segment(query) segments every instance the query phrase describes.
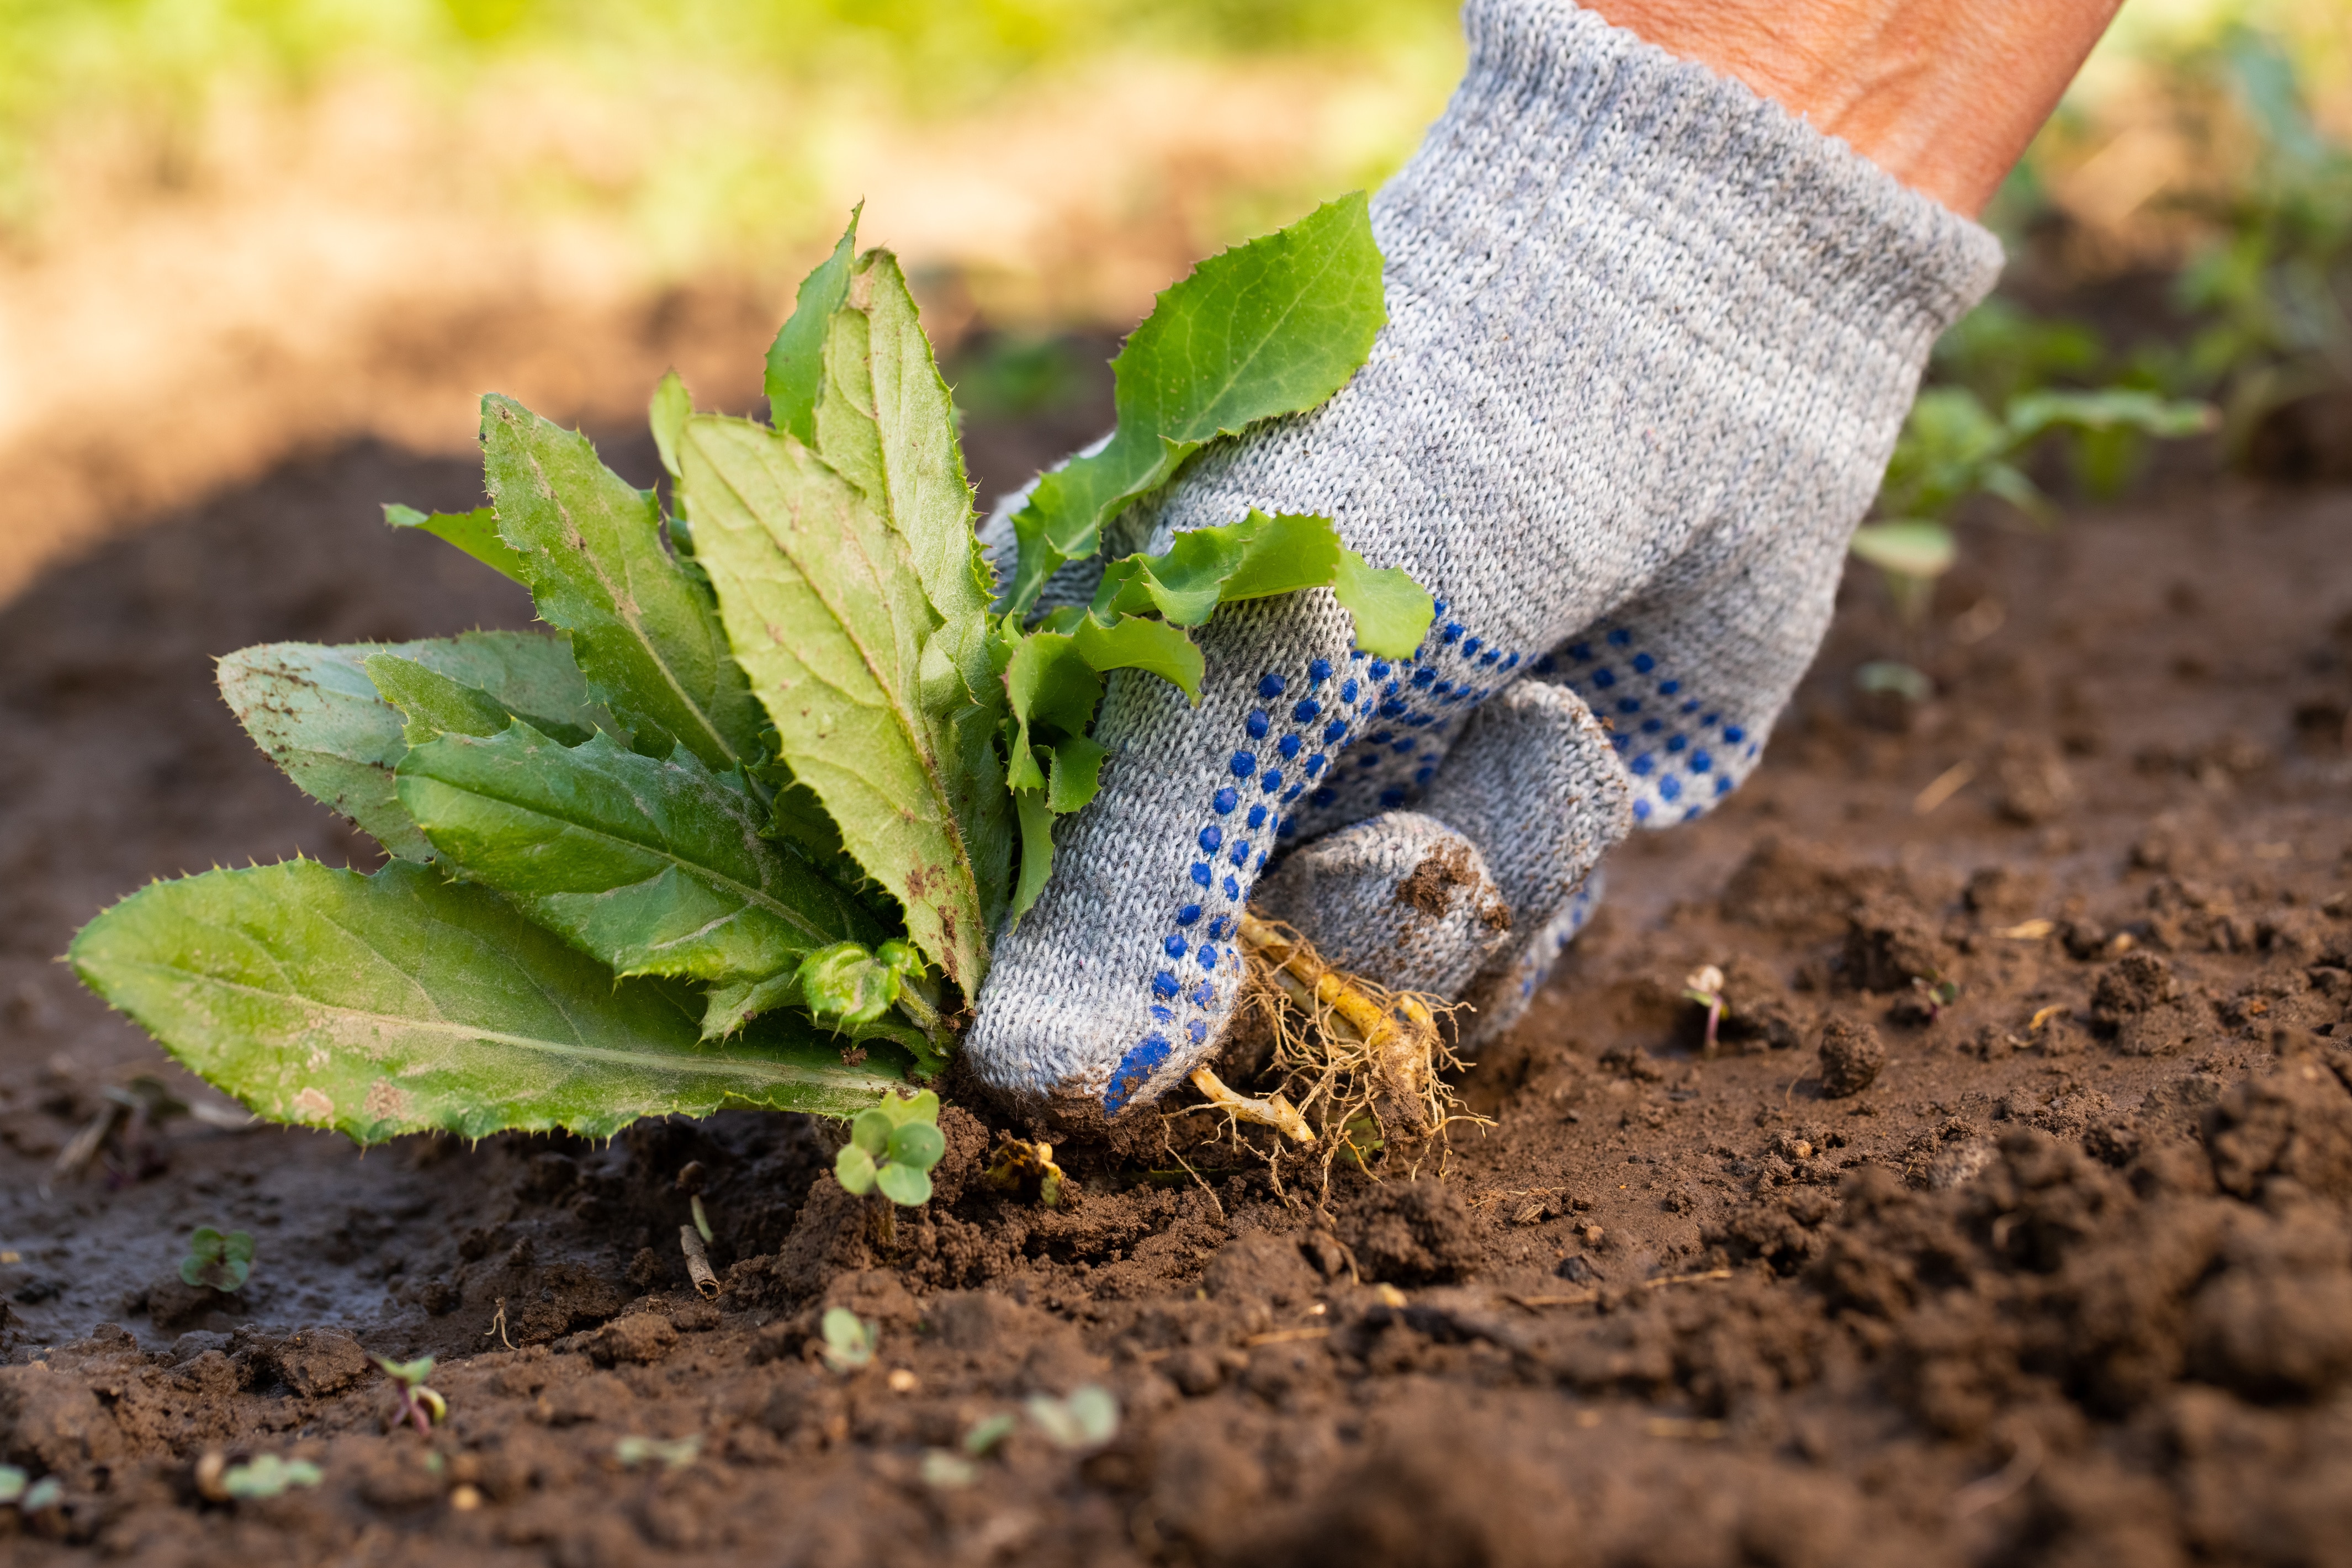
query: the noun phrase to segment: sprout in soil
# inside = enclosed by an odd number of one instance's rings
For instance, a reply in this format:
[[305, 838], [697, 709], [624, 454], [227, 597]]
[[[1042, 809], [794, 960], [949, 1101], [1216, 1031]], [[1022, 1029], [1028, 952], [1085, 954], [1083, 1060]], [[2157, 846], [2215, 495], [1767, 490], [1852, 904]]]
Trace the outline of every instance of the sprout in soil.
[[1706, 1009], [1702, 1056], [1710, 1059], [1717, 1054], [1719, 1023], [1727, 1009], [1722, 993], [1725, 981], [1721, 970], [1714, 964], [1705, 964], [1686, 976], [1684, 997]]
[[835, 1177], [844, 1189], [858, 1196], [877, 1190], [895, 1205], [916, 1207], [929, 1201], [933, 1191], [929, 1173], [945, 1152], [945, 1141], [937, 1124], [940, 1104], [936, 1092], [925, 1090], [909, 1098], [887, 1094], [877, 1107], [859, 1113], [851, 1122], [851, 1141], [838, 1152]]
[[219, 1486], [226, 1497], [242, 1500], [259, 1500], [278, 1496], [290, 1488], [317, 1488], [324, 1478], [320, 1468], [308, 1460], [288, 1460], [275, 1455], [264, 1455], [246, 1463], [226, 1468], [219, 1477]]
[[1035, 1201], [1046, 1208], [1060, 1206], [1065, 1175], [1054, 1159], [1053, 1144], [1043, 1141], [1030, 1142], [1006, 1135], [996, 1150], [982, 1179], [990, 1188]]
[[699, 1457], [703, 1440], [699, 1434], [691, 1434], [676, 1439], [660, 1439], [633, 1435], [618, 1439], [614, 1447], [615, 1458], [622, 1468], [633, 1469], [649, 1462], [659, 1462], [667, 1472], [675, 1472], [689, 1466]]
[[432, 1425], [446, 1418], [447, 1409], [446, 1399], [425, 1384], [434, 1370], [435, 1358], [428, 1356], [400, 1363], [380, 1356], [373, 1359], [399, 1389], [400, 1402], [393, 1421], [394, 1427], [406, 1422], [420, 1433], [429, 1433]]
[[1120, 1412], [1116, 1397], [1100, 1384], [1081, 1385], [1064, 1399], [1043, 1394], [1033, 1395], [1024, 1405], [1032, 1423], [1055, 1446], [1067, 1449], [1095, 1448], [1109, 1441], [1118, 1430]]
[[845, 1373], [870, 1364], [876, 1353], [877, 1338], [875, 1328], [848, 1309], [837, 1307], [826, 1310], [821, 1321], [822, 1356], [830, 1370]]
[[56, 1505], [63, 1497], [62, 1484], [54, 1476], [32, 1481], [26, 1471], [13, 1465], [0, 1464], [0, 1506], [13, 1506], [24, 1516], [33, 1515]]
[[183, 1281], [193, 1287], [206, 1287], [224, 1294], [236, 1292], [247, 1282], [255, 1253], [254, 1237], [243, 1230], [224, 1233], [211, 1226], [197, 1227], [190, 1238], [187, 1256], [180, 1262], [179, 1272]]

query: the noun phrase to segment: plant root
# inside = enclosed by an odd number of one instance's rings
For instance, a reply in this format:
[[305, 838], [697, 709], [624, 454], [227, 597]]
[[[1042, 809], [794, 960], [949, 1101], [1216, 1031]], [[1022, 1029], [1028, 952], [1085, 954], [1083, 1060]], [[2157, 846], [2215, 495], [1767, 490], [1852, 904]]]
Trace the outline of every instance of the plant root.
[[1268, 1126], [1301, 1143], [1313, 1144], [1317, 1135], [1296, 1109], [1278, 1092], [1260, 1100], [1241, 1095], [1224, 1085], [1209, 1068], [1202, 1066], [1190, 1075], [1190, 1080], [1213, 1106], [1234, 1119]]
[[1391, 990], [1329, 966], [1302, 935], [1286, 926], [1244, 911], [1236, 934], [1250, 966], [1242, 1005], [1257, 1009], [1269, 1024], [1276, 1046], [1268, 1073], [1276, 1087], [1262, 1100], [1240, 1095], [1203, 1068], [1192, 1079], [1213, 1108], [1234, 1119], [1268, 1125], [1301, 1143], [1321, 1143], [1323, 1188], [1328, 1191], [1332, 1162], [1343, 1156], [1360, 1167], [1392, 1143], [1420, 1152], [1444, 1143], [1446, 1130], [1454, 1122], [1488, 1123], [1465, 1110], [1443, 1073], [1464, 1065], [1448, 1046], [1438, 1021], [1450, 1005], [1433, 997]]

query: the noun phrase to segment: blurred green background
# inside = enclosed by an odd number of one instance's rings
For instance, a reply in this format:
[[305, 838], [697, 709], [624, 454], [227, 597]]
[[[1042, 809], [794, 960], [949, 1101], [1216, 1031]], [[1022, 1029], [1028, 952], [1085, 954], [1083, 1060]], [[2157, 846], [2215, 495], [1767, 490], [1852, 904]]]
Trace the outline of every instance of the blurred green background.
[[[1076, 395], [1066, 353], [1039, 348], [1055, 332], [1116, 333], [1196, 257], [1388, 174], [1442, 106], [1463, 59], [1454, 0], [0, 0], [0, 445], [17, 498], [0, 523], [0, 598], [46, 559], [317, 442], [365, 434], [449, 450], [470, 439], [473, 395], [492, 385], [592, 423], [629, 417], [665, 363], [681, 367], [707, 403], [741, 402], [793, 282], [864, 199], [866, 238], [898, 248], [976, 399], [1013, 414]], [[2000, 383], [2128, 384], [2227, 402], [2240, 446], [2268, 410], [2352, 373], [2341, 280], [2352, 212], [2352, 6], [2340, 0], [2135, 0], [1990, 217], [2011, 244], [2013, 325], [2069, 321], [2096, 345], [1981, 330], [1945, 372]]]

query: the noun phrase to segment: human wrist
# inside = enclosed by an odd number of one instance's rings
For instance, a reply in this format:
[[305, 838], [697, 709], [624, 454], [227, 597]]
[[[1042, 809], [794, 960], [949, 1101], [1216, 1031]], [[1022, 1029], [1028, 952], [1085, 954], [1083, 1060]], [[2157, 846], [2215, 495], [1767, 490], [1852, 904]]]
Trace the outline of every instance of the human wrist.
[[1838, 137], [1898, 180], [1965, 216], [1979, 213], [2031, 140], [2119, 6], [2120, 0], [1587, 0], [1589, 9], [1669, 53], [1704, 64], [1783, 106], [1822, 132]]

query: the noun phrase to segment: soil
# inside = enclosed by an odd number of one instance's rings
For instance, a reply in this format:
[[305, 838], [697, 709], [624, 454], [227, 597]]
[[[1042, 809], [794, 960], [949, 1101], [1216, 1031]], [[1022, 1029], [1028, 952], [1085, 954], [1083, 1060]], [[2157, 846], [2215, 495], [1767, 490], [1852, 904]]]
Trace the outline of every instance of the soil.
[[[1710, 819], [1619, 851], [1607, 904], [1519, 1026], [1461, 1079], [1489, 1128], [1455, 1127], [1449, 1152], [1332, 1180], [1196, 1144], [1188, 1169], [1074, 1153], [1063, 1208], [975, 1179], [999, 1131], [953, 1108], [934, 1202], [890, 1219], [832, 1182], [828, 1128], [782, 1115], [639, 1124], [613, 1141], [410, 1139], [362, 1154], [330, 1136], [245, 1125], [52, 962], [78, 923], [141, 880], [250, 857], [374, 863], [367, 846], [274, 774], [212, 693], [209, 658], [262, 639], [403, 638], [526, 620], [522, 595], [430, 540], [387, 535], [375, 504], [469, 505], [468, 468], [362, 445], [309, 458], [50, 573], [0, 613], [0, 1458], [60, 1483], [48, 1507], [0, 1511], [10, 1562], [660, 1563], [1706, 1564], [2325, 1563], [2352, 1531], [2352, 493], [2197, 480], [2034, 536], [1972, 528], [1924, 652], [1942, 695], [1915, 710], [1856, 693], [1854, 668], [1905, 647], [1873, 582], [1852, 580], [1830, 644], [1752, 782]], [[257, 1237], [251, 1278], [232, 1296], [179, 1282], [188, 1232], [203, 1224]], [[435, 1355], [446, 1423], [390, 1431], [397, 1395], [366, 1354]], [[319, 1484], [226, 1501], [220, 1467], [267, 1455], [314, 1462]], [[698, 1297], [677, 1241], [698, 1184], [724, 1292]], [[869, 1365], [828, 1366], [820, 1314], [841, 1305], [878, 1330]], [[1710, 1056], [1684, 976], [1709, 963], [1725, 972], [1721, 1050]], [[1116, 1432], [1065, 1448], [1079, 1406], [1047, 1404], [1091, 1384], [1117, 1396]], [[135, 1104], [77, 1174], [59, 1162], [121, 1100]], [[1009, 1414], [1011, 1432], [976, 1458], [966, 1435]]]

